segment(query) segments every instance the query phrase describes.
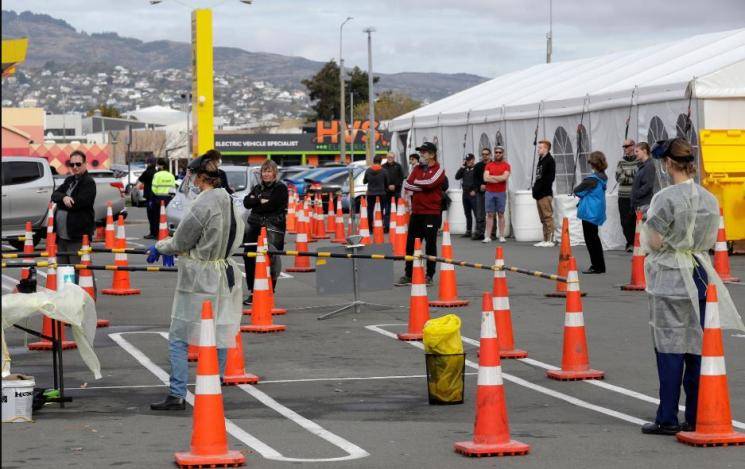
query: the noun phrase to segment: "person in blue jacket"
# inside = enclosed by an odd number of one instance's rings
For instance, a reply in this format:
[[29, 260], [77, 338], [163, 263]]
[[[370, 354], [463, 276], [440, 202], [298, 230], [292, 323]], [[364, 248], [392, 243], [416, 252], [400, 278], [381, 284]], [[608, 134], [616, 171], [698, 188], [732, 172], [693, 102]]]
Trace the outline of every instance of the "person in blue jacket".
[[604, 274], [606, 270], [602, 245], [598, 233], [599, 227], [606, 221], [606, 204], [605, 195], [607, 184], [607, 178], [605, 171], [608, 167], [605, 155], [601, 152], [595, 151], [590, 154], [588, 162], [594, 172], [585, 178], [578, 186], [573, 189], [573, 193], [580, 198], [577, 211], [577, 216], [582, 222], [585, 243], [590, 256], [591, 266], [582, 273], [589, 274]]

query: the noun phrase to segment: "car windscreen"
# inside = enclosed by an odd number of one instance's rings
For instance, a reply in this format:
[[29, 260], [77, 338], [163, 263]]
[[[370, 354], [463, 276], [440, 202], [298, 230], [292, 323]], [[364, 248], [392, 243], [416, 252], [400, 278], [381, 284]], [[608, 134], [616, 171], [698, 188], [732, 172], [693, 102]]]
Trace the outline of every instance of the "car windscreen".
[[245, 170], [241, 170], [237, 171], [225, 171], [228, 180], [228, 184], [234, 191], [238, 192], [246, 190], [247, 186], [247, 175]]

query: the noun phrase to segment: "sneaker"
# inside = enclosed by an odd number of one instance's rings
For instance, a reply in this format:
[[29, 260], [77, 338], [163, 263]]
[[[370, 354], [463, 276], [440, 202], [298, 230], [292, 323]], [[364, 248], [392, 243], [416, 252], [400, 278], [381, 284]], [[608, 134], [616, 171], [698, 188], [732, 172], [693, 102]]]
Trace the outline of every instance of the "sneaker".
[[406, 286], [411, 284], [411, 278], [404, 275], [398, 281], [393, 284], [396, 286]]
[[534, 244], [533, 246], [536, 247], [546, 247], [546, 241], [541, 241], [539, 242]]
[[484, 243], [490, 243], [492, 241], [491, 238], [487, 237], [486, 237], [481, 241]]
[[460, 236], [460, 237], [465, 238], [471, 238], [472, 235], [471, 232], [465, 232], [465, 233]]
[[426, 279], [426, 285], [428, 286], [432, 286], [433, 284], [433, 278], [431, 276], [427, 276]]
[[506, 239], [502, 236], [499, 237], [499, 242], [501, 243], [505, 243], [506, 241]]
[[557, 244], [553, 241], [546, 241], [544, 245], [544, 247], [553, 247]]

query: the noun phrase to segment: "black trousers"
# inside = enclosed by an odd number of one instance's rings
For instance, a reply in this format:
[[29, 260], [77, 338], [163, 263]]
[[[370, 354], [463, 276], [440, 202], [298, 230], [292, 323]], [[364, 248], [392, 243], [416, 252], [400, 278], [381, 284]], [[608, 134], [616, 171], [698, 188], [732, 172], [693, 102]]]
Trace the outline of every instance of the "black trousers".
[[592, 267], [598, 271], [605, 272], [606, 268], [602, 246], [598, 233], [599, 226], [584, 220], [582, 220], [582, 224], [585, 243], [589, 253]]
[[[376, 198], [380, 200], [381, 211], [383, 218], [383, 226], [385, 231], [387, 231], [389, 225], [386, 224], [386, 219], [385, 215], [387, 212], [390, 218], [390, 210], [391, 206], [389, 196], [381, 195], [376, 196], [372, 195], [367, 196], [367, 211], [369, 228], [371, 235], [373, 231], [374, 221], [374, 210]], [[389, 217], [387, 221], [391, 221]]]
[[475, 221], [476, 219], [475, 228], [473, 231], [473, 238], [478, 239], [483, 238], [485, 229], [486, 212], [485, 211], [485, 193], [477, 190], [475, 198], [476, 204], [475, 211]]
[[[416, 238], [422, 239], [425, 244], [425, 254], [432, 256], [437, 256], [437, 234], [442, 222], [442, 213], [436, 215], [428, 214], [412, 214], [409, 222], [406, 247], [406, 255], [413, 255], [415, 242]], [[426, 270], [426, 276], [434, 278], [436, 270], [436, 263], [432, 261], [427, 261]], [[405, 275], [411, 279], [413, 268], [413, 263], [408, 261], [405, 266]]]
[[636, 218], [635, 213], [631, 206], [630, 198], [622, 197], [618, 197], [618, 204], [620, 219], [624, 236], [628, 245], [634, 246], [634, 241]]
[[[256, 258], [244, 257], [244, 265], [246, 273], [246, 282], [249, 292], [253, 291], [255, 272]], [[269, 245], [268, 249], [284, 250], [284, 241], [285, 233], [279, 233], [272, 230], [267, 230], [267, 236]], [[260, 234], [262, 226], [250, 222], [244, 232], [243, 243], [256, 243]], [[276, 256], [271, 259], [271, 264], [270, 268], [272, 280], [272, 285], [273, 291], [276, 290], [277, 279], [281, 271], [280, 257]], [[256, 252], [256, 246], [245, 246], [244, 252]]]
[[472, 233], [473, 221], [476, 217], [477, 201], [476, 202], [477, 196], [475, 195], [471, 196], [467, 191], [464, 191], [462, 197], [462, 203], [466, 220], [466, 231], [468, 234]]

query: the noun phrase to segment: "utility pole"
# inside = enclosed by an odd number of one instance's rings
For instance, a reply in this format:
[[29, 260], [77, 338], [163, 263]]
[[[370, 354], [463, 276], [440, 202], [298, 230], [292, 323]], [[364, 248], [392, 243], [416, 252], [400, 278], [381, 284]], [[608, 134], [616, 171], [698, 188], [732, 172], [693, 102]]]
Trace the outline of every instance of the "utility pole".
[[549, 29], [546, 35], [547, 42], [546, 57], [546, 63], [551, 63], [552, 55], [552, 0], [549, 0]]
[[376, 31], [374, 27], [368, 27], [363, 32], [367, 33], [368, 39], [368, 105], [369, 109], [368, 124], [368, 135], [367, 144], [368, 148], [367, 157], [367, 164], [371, 165], [373, 161], [373, 156], [375, 152], [375, 140], [374, 142], [375, 132], [374, 94], [373, 83], [372, 50], [371, 34]]
[[347, 133], [345, 115], [345, 74], [342, 45], [342, 34], [344, 25], [349, 21], [353, 19], [353, 17], [348, 17], [340, 24], [339, 55], [339, 66], [340, 70], [339, 74], [340, 80], [340, 121], [339, 121], [341, 129], [340, 140], [340, 158], [342, 163], [346, 164], [346, 137]]
[[357, 133], [354, 128], [354, 112], [353, 114], [354, 106], [354, 95], [351, 89], [351, 82], [350, 85], [350, 108], [349, 127], [351, 135], [350, 158], [351, 161], [354, 161], [354, 146], [356, 138]]

